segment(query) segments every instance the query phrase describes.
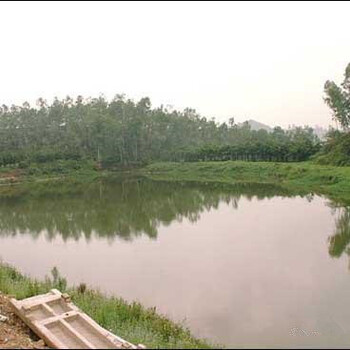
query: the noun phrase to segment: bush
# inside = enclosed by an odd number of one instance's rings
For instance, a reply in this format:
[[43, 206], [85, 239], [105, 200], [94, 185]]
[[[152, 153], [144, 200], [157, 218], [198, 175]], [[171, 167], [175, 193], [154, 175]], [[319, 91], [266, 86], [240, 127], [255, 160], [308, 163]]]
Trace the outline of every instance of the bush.
[[3, 166], [12, 165], [20, 163], [20, 162], [25, 160], [25, 154], [20, 152], [4, 152], [0, 153], [0, 165]]

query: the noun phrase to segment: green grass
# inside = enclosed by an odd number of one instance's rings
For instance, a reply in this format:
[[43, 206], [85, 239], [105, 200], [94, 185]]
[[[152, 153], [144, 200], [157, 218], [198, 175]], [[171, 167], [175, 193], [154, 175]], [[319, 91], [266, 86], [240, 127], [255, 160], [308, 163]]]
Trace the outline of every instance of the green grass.
[[[268, 183], [277, 184], [294, 191], [319, 193], [327, 196], [346, 205], [350, 205], [350, 167], [340, 167], [329, 165], [320, 165], [313, 162], [285, 163], [262, 162], [226, 161], [208, 162], [178, 163], [168, 162], [151, 164], [142, 169], [132, 169], [128, 173], [143, 175], [155, 180], [223, 182], [232, 184], [241, 182]], [[86, 160], [79, 161], [59, 161], [41, 164], [31, 164], [29, 168], [24, 169], [16, 181], [21, 183], [44, 182], [53, 180], [80, 184], [89, 183], [99, 178], [111, 176], [114, 172], [109, 170], [96, 170], [94, 162]], [[11, 181], [6, 178], [1, 181], [1, 174], [11, 173], [11, 168], [0, 169], [0, 193], [11, 191], [5, 185]]]
[[0, 291], [5, 294], [14, 296], [18, 299], [22, 299], [27, 297], [48, 292], [51, 288], [56, 288], [63, 292], [68, 292], [72, 298], [72, 301], [82, 310], [90, 316], [103, 327], [131, 342], [135, 344], [143, 343], [148, 348], [209, 348], [213, 347], [207, 342], [193, 337], [188, 329], [182, 324], [173, 322], [164, 316], [157, 314], [155, 308], [145, 308], [138, 302], [129, 303], [120, 298], [114, 297], [107, 297], [97, 291], [83, 288], [82, 286], [67, 288], [65, 279], [60, 276], [58, 272], [53, 270], [53, 278], [47, 278], [43, 281], [37, 281], [23, 275], [12, 267], [0, 262]]
[[40, 163], [31, 163], [27, 166], [23, 168], [18, 166], [0, 167], [0, 186], [11, 184], [54, 181], [61, 180], [81, 183], [90, 182], [102, 176], [106, 175], [106, 171], [97, 170], [93, 161], [89, 160], [57, 160], [52, 162]]
[[247, 182], [262, 183], [270, 183], [277, 184], [291, 190], [303, 192], [312, 192], [326, 195], [330, 198], [348, 205], [350, 204], [350, 167], [340, 167], [315, 164], [311, 162], [289, 163], [257, 162], [227, 161], [222, 162], [173, 163], [155, 163], [148, 166], [141, 171], [144, 175], [155, 180], [207, 181], [231, 183]]

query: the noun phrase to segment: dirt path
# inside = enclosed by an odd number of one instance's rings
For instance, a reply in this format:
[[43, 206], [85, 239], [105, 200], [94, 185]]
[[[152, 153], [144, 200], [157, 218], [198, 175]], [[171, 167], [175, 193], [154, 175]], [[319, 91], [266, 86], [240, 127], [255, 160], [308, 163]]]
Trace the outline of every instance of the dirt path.
[[6, 316], [9, 319], [4, 322], [0, 321], [0, 349], [43, 349], [47, 348], [43, 342], [12, 312], [11, 306], [7, 297], [1, 294], [0, 295], [0, 315]]

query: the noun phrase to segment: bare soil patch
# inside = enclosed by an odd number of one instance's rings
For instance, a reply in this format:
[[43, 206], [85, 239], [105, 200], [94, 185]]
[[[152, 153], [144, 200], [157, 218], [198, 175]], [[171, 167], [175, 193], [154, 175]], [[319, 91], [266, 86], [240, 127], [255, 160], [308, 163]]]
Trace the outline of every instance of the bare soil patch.
[[0, 294], [0, 315], [7, 317], [7, 321], [0, 321], [0, 349], [47, 349], [44, 342], [37, 337], [24, 322], [13, 313], [8, 297]]

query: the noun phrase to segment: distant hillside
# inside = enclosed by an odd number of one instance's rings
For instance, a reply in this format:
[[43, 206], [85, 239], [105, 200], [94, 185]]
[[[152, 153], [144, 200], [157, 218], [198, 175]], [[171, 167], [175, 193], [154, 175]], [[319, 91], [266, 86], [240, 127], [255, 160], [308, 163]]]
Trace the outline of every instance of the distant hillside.
[[[246, 121], [250, 126], [251, 128], [251, 130], [258, 130], [263, 129], [269, 132], [271, 132], [274, 130], [271, 127], [265, 124], [258, 122], [254, 120], [251, 119]], [[238, 123], [239, 126], [241, 126], [245, 123]]]

